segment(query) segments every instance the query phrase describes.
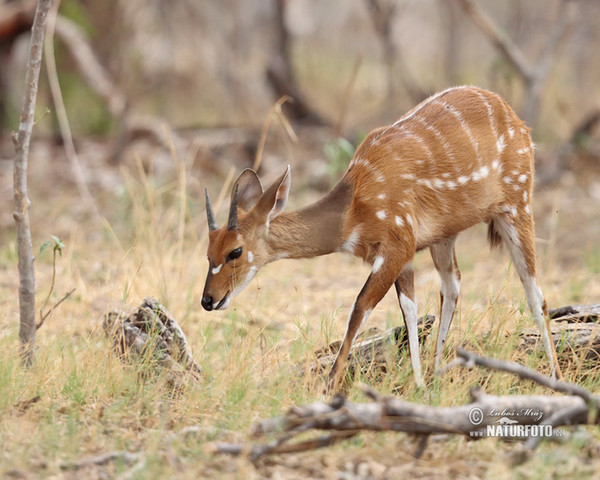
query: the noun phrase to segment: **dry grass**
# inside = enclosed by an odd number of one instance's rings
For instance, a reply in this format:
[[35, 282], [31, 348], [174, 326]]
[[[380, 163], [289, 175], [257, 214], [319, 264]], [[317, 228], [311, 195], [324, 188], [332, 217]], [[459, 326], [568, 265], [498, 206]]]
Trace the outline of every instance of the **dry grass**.
[[[314, 350], [343, 335], [347, 312], [369, 271], [359, 260], [339, 255], [303, 261], [283, 261], [267, 267], [226, 312], [205, 313], [199, 305], [206, 270], [204, 213], [198, 201], [201, 173], [193, 170], [191, 160], [172, 154], [172, 169], [160, 177], [148, 174], [134, 158], [119, 172], [109, 172], [117, 183], [112, 193], [103, 193], [101, 209], [112, 212], [103, 226], [87, 221], [78, 210], [72, 189], [59, 179], [63, 192], [52, 190], [33, 200], [34, 249], [50, 234], [58, 234], [67, 246], [58, 264], [56, 297], [75, 286], [77, 293], [60, 307], [39, 333], [38, 362], [29, 370], [22, 370], [17, 359], [17, 313], [14, 239], [3, 231], [0, 265], [0, 475], [21, 478], [112, 478], [129, 471], [130, 465], [116, 464], [69, 473], [60, 467], [87, 457], [115, 450], [144, 451], [148, 462], [133, 474], [132, 478], [397, 478], [410, 475], [422, 478], [545, 478], [553, 476], [591, 477], [598, 463], [595, 430], [578, 430], [565, 445], [545, 444], [531, 463], [509, 470], [503, 453], [515, 446], [488, 439], [473, 443], [457, 437], [432, 442], [421, 461], [413, 461], [414, 440], [404, 434], [366, 434], [323, 451], [274, 458], [254, 466], [244, 460], [209, 455], [204, 448], [207, 441], [247, 441], [246, 433], [254, 420], [280, 414], [293, 405], [318, 399], [318, 377], [296, 377], [294, 366], [311, 360]], [[542, 284], [550, 306], [598, 302], [600, 262], [598, 209], [589, 198], [598, 193], [599, 179], [590, 178], [583, 183], [573, 177], [551, 191], [539, 192], [536, 201], [538, 252]], [[511, 358], [544, 370], [546, 359], [514, 353], [514, 334], [532, 326], [521, 288], [505, 254], [489, 253], [483, 228], [476, 228], [459, 238], [458, 253], [463, 275], [463, 290], [458, 313], [449, 337], [449, 345], [468, 339], [479, 352], [503, 358]], [[149, 294], [160, 300], [183, 326], [198, 362], [206, 372], [201, 382], [174, 394], [161, 376], [142, 381], [135, 368], [119, 363], [99, 329], [99, 316], [112, 308], [132, 309]], [[505, 375], [478, 371], [454, 370], [421, 393], [414, 388], [410, 370], [393, 366], [384, 378], [360, 378], [381, 391], [436, 405], [452, 405], [469, 401], [469, 388], [476, 384], [495, 394], [543, 392], [540, 388]], [[437, 314], [438, 282], [428, 255], [421, 254], [416, 261], [419, 312]], [[387, 327], [401, 322], [396, 299], [389, 294], [371, 316], [369, 326]], [[52, 167], [44, 152], [38, 153], [39, 167], [32, 179], [32, 191], [44, 193]], [[50, 254], [37, 259], [39, 298], [45, 293], [51, 273]], [[598, 379], [574, 367], [566, 376], [598, 391]], [[428, 374], [432, 367], [432, 340], [423, 353]], [[296, 205], [313, 198], [314, 194], [292, 191]], [[195, 436], [176, 435], [186, 426], [199, 426]], [[486, 341], [476, 340], [482, 331], [491, 332]], [[222, 204], [216, 215], [224, 219], [226, 206]], [[361, 395], [351, 390], [354, 400]]]

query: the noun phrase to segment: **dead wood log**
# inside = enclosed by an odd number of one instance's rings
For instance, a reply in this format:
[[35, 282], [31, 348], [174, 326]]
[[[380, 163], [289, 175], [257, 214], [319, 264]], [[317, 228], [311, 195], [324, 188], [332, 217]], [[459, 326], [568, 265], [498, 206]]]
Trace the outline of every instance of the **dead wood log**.
[[[590, 305], [576, 305], [560, 307], [549, 311], [552, 321], [551, 336], [557, 350], [562, 353], [560, 360], [563, 364], [584, 360], [597, 360], [600, 355], [600, 326], [597, 322], [600, 318], [600, 303]], [[387, 369], [387, 363], [390, 359], [390, 346], [395, 346], [396, 354], [394, 360], [398, 361], [408, 349], [408, 339], [404, 325], [381, 332], [370, 330], [363, 335], [361, 340], [353, 345], [348, 356], [349, 372], [353, 377], [356, 372], [385, 373]], [[316, 362], [309, 368], [313, 372], [321, 373], [328, 370], [332, 366], [341, 342], [337, 341], [315, 352]], [[532, 328], [525, 331], [519, 338], [519, 349], [536, 350], [542, 345], [539, 329]], [[436, 318], [430, 314], [419, 319], [419, 337], [422, 343], [431, 332]], [[304, 374], [305, 370], [303, 366], [298, 366], [299, 373]]]
[[[408, 349], [408, 336], [405, 326], [401, 325], [382, 332], [372, 329], [363, 334], [362, 339], [354, 343], [350, 350], [348, 357], [348, 371], [352, 376], [357, 372], [385, 373], [387, 369], [387, 362], [386, 353], [391, 352], [388, 347], [392, 346], [396, 353], [395, 360], [399, 359], [402, 353]], [[341, 341], [337, 341], [315, 352], [316, 362], [310, 367], [310, 371], [319, 373], [327, 371], [334, 363]], [[418, 319], [419, 340], [423, 342], [431, 332], [435, 319], [431, 314]], [[299, 367], [300, 373], [305, 373], [303, 367]]]
[[[525, 395], [505, 396], [486, 395], [481, 389], [471, 389], [472, 403], [458, 406], [430, 406], [406, 401], [399, 398], [383, 396], [368, 387], [361, 387], [372, 401], [364, 403], [352, 403], [342, 396], [337, 396], [329, 403], [319, 402], [291, 408], [284, 416], [258, 421], [250, 432], [255, 436], [279, 432], [279, 437], [266, 444], [247, 445], [218, 443], [212, 445], [212, 452], [237, 455], [246, 454], [253, 462], [265, 454], [296, 452], [327, 446], [341, 439], [350, 437], [364, 430], [405, 432], [418, 435], [421, 441], [417, 452], [422, 453], [428, 436], [432, 434], [461, 434], [473, 439], [479, 439], [488, 435], [499, 436], [503, 438], [526, 440], [524, 446], [516, 451], [513, 460], [520, 462], [528, 458], [543, 436], [561, 437], [563, 432], [552, 428], [568, 425], [597, 425], [600, 421], [598, 414], [600, 398], [578, 385], [552, 379], [522, 365], [483, 357], [465, 350], [459, 350], [457, 361], [453, 364], [468, 367], [476, 365], [489, 369], [513, 373], [521, 378], [535, 381], [557, 392], [567, 393], [568, 396]], [[297, 436], [311, 430], [322, 430], [334, 432], [329, 435], [292, 443], [288, 442]]]
[[135, 312], [126, 317], [121, 312], [113, 311], [107, 313], [104, 317], [102, 326], [105, 333], [112, 342], [115, 351], [122, 360], [131, 362], [135, 359], [140, 359], [169, 370], [171, 380], [178, 384], [182, 374], [186, 372], [191, 374], [193, 378], [199, 378], [202, 371], [195, 361], [183, 331], [177, 322], [167, 310], [153, 298], [147, 297]]

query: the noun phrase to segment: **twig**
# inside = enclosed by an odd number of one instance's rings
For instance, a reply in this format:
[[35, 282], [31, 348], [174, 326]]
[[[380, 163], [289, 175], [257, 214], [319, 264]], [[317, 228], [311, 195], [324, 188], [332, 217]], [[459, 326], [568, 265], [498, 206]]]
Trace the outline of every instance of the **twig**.
[[272, 122], [273, 118], [277, 117], [282, 123], [288, 135], [296, 142], [297, 138], [291, 126], [283, 113], [282, 108], [283, 104], [294, 101], [289, 95], [283, 95], [270, 108], [262, 127], [261, 135], [252, 170], [257, 171], [261, 164], [265, 145], [269, 129]]
[[125, 464], [131, 464], [138, 461], [142, 455], [140, 453], [136, 453], [125, 451], [114, 451], [88, 458], [75, 462], [62, 463], [60, 467], [63, 470], [71, 470], [76, 471], [91, 466], [101, 466], [109, 464], [109, 463], [118, 462]]
[[457, 352], [457, 357], [464, 360], [464, 366], [477, 365], [481, 366], [494, 370], [503, 371], [515, 374], [521, 378], [531, 380], [554, 391], [580, 397], [590, 406], [600, 405], [600, 398], [579, 385], [574, 384], [560, 380], [555, 380], [536, 371], [515, 362], [504, 361], [481, 356], [458, 347]]
[[98, 220], [103, 221], [103, 217], [88, 187], [74, 144], [67, 114], [58, 77], [54, 52], [54, 34], [57, 22], [57, 13], [61, 0], [57, 0], [51, 10], [48, 19], [48, 32], [44, 44], [46, 66], [52, 98], [56, 109], [56, 114], [67, 157], [69, 161], [79, 193], [82, 199]]
[[58, 301], [44, 314], [42, 314], [42, 309], [40, 309], [40, 321], [36, 326], [36, 330], [40, 328], [44, 323], [47, 317], [51, 315], [54, 311], [61, 303], [67, 299], [74, 293], [76, 289], [74, 288], [68, 292]]

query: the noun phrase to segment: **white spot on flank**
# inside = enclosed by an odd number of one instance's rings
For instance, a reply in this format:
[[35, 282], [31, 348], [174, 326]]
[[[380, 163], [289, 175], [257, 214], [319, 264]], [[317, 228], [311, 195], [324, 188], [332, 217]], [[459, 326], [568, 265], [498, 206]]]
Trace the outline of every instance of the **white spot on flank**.
[[514, 136], [514, 130], [511, 126], [507, 131], [510, 139], [512, 139]]
[[466, 183], [470, 180], [470, 177], [466, 176], [462, 176], [457, 179], [457, 180], [460, 185], [464, 185]]
[[524, 208], [524, 211], [528, 214], [530, 214], [530, 207], [528, 203]]
[[410, 180], [415, 180], [416, 178], [417, 177], [413, 174], [401, 174], [401, 176], [403, 179]]
[[500, 165], [499, 160], [494, 160], [492, 164], [492, 168], [495, 170], [499, 170], [498, 169]]
[[386, 194], [384, 193], [380, 194], [379, 194], [377, 198], [381, 200], [384, 200], [386, 198]]
[[399, 216], [395, 216], [395, 221], [397, 225], [397, 226], [402, 227], [404, 226], [404, 222], [402, 218]]
[[526, 204], [528, 200], [528, 193], [529, 192], [525, 191], [523, 193], [523, 200]]
[[446, 186], [451, 189], [453, 189], [457, 187], [457, 186], [456, 182], [449, 180], [446, 182]]
[[411, 216], [409, 215], [411, 214], [406, 214], [406, 219], [407, 223], [411, 226], [413, 226], [413, 220]]
[[446, 182], [440, 179], [434, 179], [434, 181], [433, 182], [436, 188], [442, 188], [444, 187]]
[[221, 264], [216, 267], [214, 267], [211, 271], [212, 274], [215, 275], [219, 273], [223, 266], [223, 264]]
[[509, 184], [513, 183], [512, 182], [512, 178], [508, 176], [507, 176], [503, 177], [503, 179], [504, 183]]
[[376, 215], [379, 219], [384, 220], [387, 216], [387, 214], [385, 210], [381, 210], [376, 212]]
[[525, 183], [527, 180], [528, 176], [524, 174], [523, 174], [519, 176], [518, 181], [521, 183]]
[[486, 178], [489, 174], [489, 167], [487, 166], [482, 166], [479, 172], [482, 178]]
[[252, 251], [248, 251], [248, 261], [249, 263], [253, 263], [254, 261], [254, 255]]
[[520, 155], [526, 154], [530, 149], [529, 147], [525, 147], [525, 148], [518, 149], [516, 153]]
[[385, 260], [383, 256], [376, 256], [373, 263], [372, 268], [372, 273], [377, 273], [381, 268]]

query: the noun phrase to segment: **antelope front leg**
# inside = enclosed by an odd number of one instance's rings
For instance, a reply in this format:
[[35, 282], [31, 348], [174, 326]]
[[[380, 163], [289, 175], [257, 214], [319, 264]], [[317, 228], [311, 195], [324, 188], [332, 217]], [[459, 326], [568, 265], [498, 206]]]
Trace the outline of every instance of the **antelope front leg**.
[[340, 384], [341, 379], [345, 371], [349, 352], [352, 345], [360, 329], [366, 322], [373, 309], [380, 301], [391, 287], [398, 273], [396, 265], [382, 256], [376, 256], [373, 263], [372, 271], [354, 303], [349, 314], [345, 335], [332, 368], [329, 374], [328, 385], [328, 391], [335, 391]]

